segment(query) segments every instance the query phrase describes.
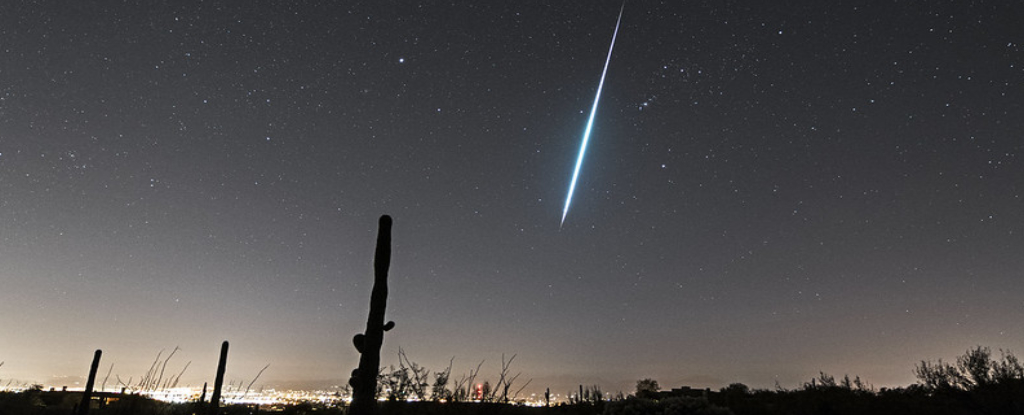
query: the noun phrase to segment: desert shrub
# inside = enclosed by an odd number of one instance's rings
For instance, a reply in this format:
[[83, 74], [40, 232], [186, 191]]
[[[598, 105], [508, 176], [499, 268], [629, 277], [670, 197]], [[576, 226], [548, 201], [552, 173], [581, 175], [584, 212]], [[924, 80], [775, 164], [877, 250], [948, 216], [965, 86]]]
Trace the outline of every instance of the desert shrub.
[[608, 402], [605, 407], [603, 414], [608, 415], [732, 415], [731, 410], [713, 405], [703, 398], [680, 397], [674, 397], [658, 400], [631, 397], [624, 400]]

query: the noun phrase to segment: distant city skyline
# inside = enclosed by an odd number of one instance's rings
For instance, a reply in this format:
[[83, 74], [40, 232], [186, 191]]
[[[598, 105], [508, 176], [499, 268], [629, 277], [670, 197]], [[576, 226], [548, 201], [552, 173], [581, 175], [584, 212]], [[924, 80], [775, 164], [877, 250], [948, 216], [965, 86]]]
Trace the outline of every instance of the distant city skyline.
[[560, 226], [566, 194], [622, 2], [381, 3], [375, 2], [212, 4], [201, 2], [90, 4], [54, 4], [17, 0], [0, 3], [0, 362], [0, 381], [49, 382], [54, 376], [85, 376], [94, 349], [104, 350], [100, 371], [125, 380], [145, 374], [158, 352], [181, 348], [167, 366], [193, 385], [214, 379], [219, 343], [231, 341], [227, 379], [249, 381], [268, 363], [264, 384], [345, 382], [358, 362], [351, 338], [365, 327], [377, 217], [394, 216], [394, 246], [387, 318], [397, 323], [384, 339], [383, 364], [396, 364], [400, 346], [414, 362], [439, 371], [454, 357], [454, 377], [485, 361], [481, 376], [494, 382], [502, 354], [518, 356], [512, 369], [533, 380], [528, 390], [567, 392], [579, 383], [628, 393], [637, 379], [656, 378], [663, 387], [719, 388], [738, 381], [753, 388], [796, 387], [820, 373], [856, 376], [877, 387], [909, 385], [919, 360], [951, 360], [976, 344], [1023, 354], [1024, 222], [1022, 3], [941, 1], [924, 3], [832, 2], [631, 2], [625, 5], [570, 212]]

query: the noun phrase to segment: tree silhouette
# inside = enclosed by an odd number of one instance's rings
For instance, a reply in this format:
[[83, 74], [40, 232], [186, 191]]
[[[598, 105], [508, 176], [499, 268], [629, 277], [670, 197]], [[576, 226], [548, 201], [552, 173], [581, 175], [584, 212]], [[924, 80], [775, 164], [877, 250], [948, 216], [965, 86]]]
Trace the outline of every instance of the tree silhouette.
[[636, 389], [635, 396], [639, 398], [654, 398], [657, 396], [657, 392], [660, 390], [660, 386], [656, 380], [650, 378], [646, 378], [637, 381], [636, 385]]

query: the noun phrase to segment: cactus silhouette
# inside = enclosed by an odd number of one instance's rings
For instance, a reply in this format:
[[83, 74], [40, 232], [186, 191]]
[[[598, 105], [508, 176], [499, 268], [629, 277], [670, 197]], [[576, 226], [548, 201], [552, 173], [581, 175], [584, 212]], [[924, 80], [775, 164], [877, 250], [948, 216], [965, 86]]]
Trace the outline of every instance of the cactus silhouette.
[[102, 352], [98, 348], [95, 352], [85, 390], [78, 408], [77, 415], [87, 415], [90, 408], [90, 403], [95, 381], [96, 372], [97, 372]]
[[355, 347], [360, 354], [359, 366], [352, 373], [349, 383], [353, 389], [352, 401], [349, 414], [354, 415], [366, 415], [375, 413], [376, 385], [380, 362], [380, 351], [383, 341], [383, 333], [392, 329], [395, 325], [393, 321], [384, 322], [388, 290], [387, 281], [391, 252], [391, 234], [392, 220], [390, 216], [384, 215], [379, 218], [379, 227], [374, 260], [374, 282], [371, 293], [370, 308], [365, 332], [354, 336], [353, 341]]
[[218, 367], [213, 391], [209, 407], [209, 415], [216, 415], [219, 411], [219, 405], [221, 396], [221, 392], [226, 365], [229, 343], [225, 340], [222, 344]]
[[204, 414], [207, 412], [203, 408], [205, 407], [205, 403], [207, 392], [208, 383], [204, 382], [201, 394], [199, 398], [193, 403], [193, 408], [192, 414]]

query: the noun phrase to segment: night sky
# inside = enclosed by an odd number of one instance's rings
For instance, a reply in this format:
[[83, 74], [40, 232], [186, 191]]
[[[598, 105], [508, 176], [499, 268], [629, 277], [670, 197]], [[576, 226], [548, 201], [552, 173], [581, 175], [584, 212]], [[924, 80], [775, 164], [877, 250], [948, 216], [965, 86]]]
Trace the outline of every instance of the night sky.
[[622, 2], [565, 2], [37, 2], [16, 0], [0, 4], [0, 362], [0, 381], [66, 383], [86, 374], [94, 349], [104, 349], [100, 372], [139, 379], [161, 349], [181, 348], [167, 366], [193, 385], [213, 380], [220, 341], [231, 341], [227, 378], [247, 381], [269, 362], [259, 384], [343, 384], [358, 361], [351, 337], [365, 328], [377, 217], [390, 213], [395, 222], [388, 318], [398, 324], [385, 338], [383, 363], [396, 365], [398, 348], [430, 369], [443, 369], [454, 355], [456, 379], [485, 359], [481, 379], [494, 381], [503, 352], [535, 389], [565, 393], [579, 383], [628, 392], [637, 378], [654, 377], [664, 386], [720, 387], [735, 381], [761, 388], [795, 387], [821, 372], [858, 375], [877, 387], [912, 383], [914, 364], [923, 359], [951, 359], [976, 345], [1024, 351], [1024, 4], [1008, 1], [632, 1], [626, 5], [572, 207], [559, 228], [566, 191]]

